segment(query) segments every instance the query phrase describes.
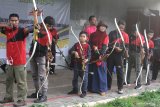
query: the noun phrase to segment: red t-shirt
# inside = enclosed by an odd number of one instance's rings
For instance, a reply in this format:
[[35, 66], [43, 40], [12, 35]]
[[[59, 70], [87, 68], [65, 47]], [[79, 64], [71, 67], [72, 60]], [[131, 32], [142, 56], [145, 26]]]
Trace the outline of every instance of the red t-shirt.
[[[139, 46], [140, 48], [141, 44], [141, 41], [138, 35], [134, 40], [132, 40], [130, 44], [132, 45]], [[142, 40], [142, 44], [146, 43], [145, 42], [144, 37], [145, 36], [141, 35]]]
[[58, 33], [56, 29], [54, 28], [50, 30], [50, 32], [52, 36], [52, 38], [56, 40], [57, 41], [59, 37], [58, 38]]
[[[42, 37], [40, 36], [38, 37], [38, 43], [40, 43], [42, 46], [47, 46], [47, 44], [49, 43], [49, 38], [50, 38], [51, 41], [52, 42], [52, 36], [51, 33], [49, 32], [49, 35], [47, 33], [46, 31], [42, 31], [39, 33], [39, 35], [42, 35]], [[49, 36], [49, 37], [48, 37]]]
[[151, 40], [147, 41], [149, 42], [149, 48], [152, 49], [154, 48], [154, 42]]
[[121, 31], [122, 35], [124, 39], [125, 44], [128, 45], [129, 43], [129, 37], [127, 33], [123, 31]]
[[[112, 31], [111, 31], [109, 35], [109, 36], [110, 43], [115, 43], [117, 40], [117, 43], [120, 43], [118, 44], [122, 43], [122, 39], [118, 31], [116, 30]], [[128, 45], [129, 43], [129, 37], [127, 33], [123, 31], [121, 31], [124, 41], [125, 45]]]
[[[78, 51], [78, 53], [82, 59], [82, 56], [85, 56], [86, 59], [88, 56], [88, 52], [90, 48], [89, 44], [88, 43], [84, 44], [81, 44], [81, 47], [79, 43], [77, 43], [74, 45], [74, 49], [77, 53]], [[81, 48], [82, 45], [82, 49]], [[83, 49], [83, 51], [81, 50]]]
[[96, 32], [97, 28], [96, 26], [91, 25], [87, 26], [84, 30], [86, 33], [87, 31], [88, 36], [88, 41], [90, 39], [90, 35], [95, 32]]
[[27, 34], [24, 30], [24, 28], [18, 28], [13, 30], [12, 28], [8, 27], [7, 26], [4, 30], [4, 32], [7, 37], [6, 47], [7, 55], [7, 59], [14, 65], [24, 65], [26, 62], [26, 38], [28, 34], [28, 32]]

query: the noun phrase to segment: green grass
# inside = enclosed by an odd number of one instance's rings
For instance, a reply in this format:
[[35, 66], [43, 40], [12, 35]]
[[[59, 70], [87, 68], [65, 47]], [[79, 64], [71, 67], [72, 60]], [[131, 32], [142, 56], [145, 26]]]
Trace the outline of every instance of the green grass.
[[100, 104], [93, 107], [160, 107], [160, 90], [159, 90], [155, 92], [144, 92], [140, 95], [136, 97], [131, 97], [123, 99], [116, 99], [113, 101], [106, 104]]
[[[140, 95], [136, 97], [130, 97], [123, 99], [116, 99], [113, 101], [106, 104], [100, 104], [93, 107], [160, 107], [160, 90], [159, 90], [155, 92], [147, 92], [149, 91], [144, 92]], [[29, 107], [48, 107], [48, 105], [46, 104], [33, 104], [33, 105]], [[85, 106], [86, 105], [82, 106], [85, 107]]]

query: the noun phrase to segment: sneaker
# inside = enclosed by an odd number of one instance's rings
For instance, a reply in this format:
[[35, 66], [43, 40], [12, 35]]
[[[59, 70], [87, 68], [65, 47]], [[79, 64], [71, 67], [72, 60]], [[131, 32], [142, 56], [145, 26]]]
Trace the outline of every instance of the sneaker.
[[83, 93], [79, 95], [81, 96], [79, 97], [84, 98], [86, 95], [86, 93]]
[[23, 100], [18, 100], [14, 105], [13, 103], [13, 107], [19, 107], [27, 105], [25, 101]]
[[119, 89], [118, 92], [118, 94], [123, 94], [123, 90], [121, 89]]
[[[33, 93], [29, 96], [26, 97], [28, 98], [37, 98], [37, 93]], [[38, 95], [38, 97], [39, 99], [42, 95], [40, 92]]]
[[1, 102], [0, 100], [0, 103], [3, 103], [1, 104], [6, 103], [10, 103], [15, 101], [11, 98], [4, 98]]
[[107, 94], [104, 92], [100, 92], [101, 97], [102, 96], [105, 96]]
[[78, 91], [77, 90], [73, 90], [69, 92], [67, 93], [69, 94], [78, 94]]
[[126, 86], [127, 85], [124, 81], [123, 85]]
[[51, 71], [49, 71], [49, 74], [52, 75], [57, 75], [55, 72]]
[[46, 102], [47, 101], [47, 97], [48, 96], [44, 95], [39, 98], [35, 100], [34, 99], [34, 103], [39, 103]]
[[138, 85], [134, 88], [137, 89], [142, 89], [142, 86], [140, 85]]

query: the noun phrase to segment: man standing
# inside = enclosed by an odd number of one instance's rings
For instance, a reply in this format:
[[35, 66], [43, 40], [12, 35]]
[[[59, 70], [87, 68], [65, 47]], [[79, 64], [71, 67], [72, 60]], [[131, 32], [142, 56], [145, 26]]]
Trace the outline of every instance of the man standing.
[[[33, 81], [35, 89], [35, 93], [33, 93], [27, 98], [37, 98], [34, 102], [37, 103], [45, 102], [47, 101], [48, 83], [46, 65], [46, 58], [48, 50], [49, 45], [50, 47], [49, 39], [49, 37], [51, 41], [52, 40], [52, 36], [50, 30], [54, 22], [52, 17], [46, 17], [44, 20], [44, 22], [47, 28], [48, 32], [48, 35], [44, 26], [44, 25], [41, 24], [41, 25], [38, 24], [38, 21], [36, 17], [37, 15], [37, 11], [34, 11], [34, 25], [40, 26], [37, 28], [40, 31], [38, 32], [34, 32], [37, 40], [33, 40], [31, 46], [29, 54], [31, 55], [34, 53], [32, 53], [34, 49], [34, 43], [37, 42], [37, 46], [36, 47], [35, 52], [31, 60], [30, 63], [32, 74]], [[37, 97], [38, 95], [38, 98]]]
[[89, 19], [89, 25], [88, 25], [84, 27], [84, 31], [88, 33], [88, 41], [89, 39], [91, 34], [95, 32], [97, 28], [96, 26], [97, 24], [97, 18], [94, 16], [90, 16]]
[[[129, 52], [128, 68], [127, 79], [127, 84], [130, 85], [130, 80], [131, 72], [133, 65], [135, 66], [136, 76], [138, 79], [137, 83], [135, 89], [140, 89], [142, 88], [141, 83], [142, 75], [140, 73], [141, 69], [141, 66], [143, 62], [144, 56], [144, 47], [142, 46], [145, 42], [144, 38], [141, 34], [139, 35], [138, 36], [138, 32], [135, 27], [134, 25], [133, 29], [132, 34], [130, 37]], [[142, 42], [140, 38], [140, 36], [142, 38]], [[139, 78], [138, 77], [139, 73], [140, 74]]]
[[153, 67], [152, 78], [152, 82], [153, 82], [157, 79], [159, 70], [160, 70], [160, 65], [159, 67], [160, 63], [160, 37], [156, 37], [158, 38], [154, 39], [155, 49], [154, 47], [153, 54], [153, 60], [152, 58], [153, 62], [153, 66], [152, 69]]
[[2, 33], [3, 33], [6, 35], [7, 39], [6, 47], [7, 53], [7, 58], [6, 75], [6, 94], [4, 98], [0, 103], [5, 103], [14, 102], [13, 97], [13, 87], [15, 80], [17, 84], [17, 97], [18, 101], [13, 105], [16, 107], [18, 107], [26, 105], [26, 101], [25, 103], [27, 92], [27, 87], [26, 74], [26, 70], [24, 66], [26, 63], [26, 38], [28, 34], [29, 30], [26, 28], [20, 28], [19, 25], [19, 15], [15, 13], [13, 13], [9, 15], [9, 24], [0, 24], [0, 28], [1, 26], [3, 29]]
[[[154, 31], [153, 30], [149, 30], [146, 36], [147, 36], [148, 40], [147, 42], [146, 40], [145, 44], [144, 49], [145, 47], [145, 53], [144, 64], [146, 71], [146, 76], [147, 78], [146, 85], [150, 85], [150, 82], [151, 78], [150, 80], [151, 76], [150, 69], [151, 59], [153, 56], [154, 42], [153, 43], [152, 39], [154, 35]], [[147, 43], [148, 41], [148, 49], [147, 47]]]
[[[110, 49], [109, 53], [114, 49], [113, 53], [111, 54], [110, 55], [107, 60], [108, 68], [108, 72], [110, 73], [107, 73], [108, 84], [108, 88], [109, 90], [111, 89], [112, 81], [112, 73], [115, 65], [116, 69], [117, 77], [118, 93], [121, 94], [123, 93], [123, 83], [124, 79], [123, 68], [123, 56], [124, 52], [126, 53], [126, 57], [128, 57], [128, 49], [129, 39], [128, 34], [124, 31], [125, 29], [126, 24], [125, 21], [121, 20], [118, 23], [118, 25], [122, 34], [122, 35], [124, 39], [124, 43], [123, 44], [122, 38], [121, 38], [119, 33], [118, 30], [111, 31], [109, 35], [109, 51]], [[115, 48], [114, 46], [115, 44]]]

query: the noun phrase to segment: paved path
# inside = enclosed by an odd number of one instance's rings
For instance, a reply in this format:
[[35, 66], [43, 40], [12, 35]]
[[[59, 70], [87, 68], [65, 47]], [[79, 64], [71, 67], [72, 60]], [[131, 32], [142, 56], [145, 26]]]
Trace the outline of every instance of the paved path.
[[[84, 107], [85, 104], [85, 107], [92, 106], [96, 104], [103, 103], [110, 101], [116, 98], [120, 98], [129, 96], [133, 96], [138, 95], [138, 94], [147, 90], [158, 90], [160, 87], [160, 81], [158, 80], [150, 85], [151, 86], [147, 86], [143, 85], [143, 88], [140, 90], [136, 90], [134, 89], [135, 85], [133, 84], [130, 86], [124, 86], [124, 94], [119, 95], [116, 91], [117, 91], [116, 80], [116, 75], [113, 76], [113, 86], [111, 91], [108, 91], [106, 96], [100, 96], [99, 94], [93, 93], [88, 93], [88, 94], [85, 98], [81, 98], [77, 95], [67, 95], [66, 93], [70, 91], [72, 88], [71, 84], [72, 76], [72, 71], [64, 70], [57, 70], [57, 75], [50, 75], [49, 78], [49, 85], [48, 100], [45, 104], [49, 105], [47, 106], [50, 107]], [[0, 99], [3, 99], [5, 92], [5, 81], [4, 83], [5, 78], [5, 74], [1, 74], [0, 77], [0, 90], [1, 88], [0, 95]], [[35, 91], [34, 90], [33, 84], [30, 73], [28, 73], [28, 94], [30, 94]], [[33, 103], [34, 105], [33, 100], [35, 99], [27, 99], [28, 104], [27, 105], [26, 107], [30, 107]], [[11, 103], [8, 104], [0, 105], [0, 107], [11, 107], [14, 105]], [[135, 73], [133, 73], [132, 76], [132, 82], [134, 82], [135, 78]], [[16, 96], [16, 86], [14, 92], [15, 98]]]

